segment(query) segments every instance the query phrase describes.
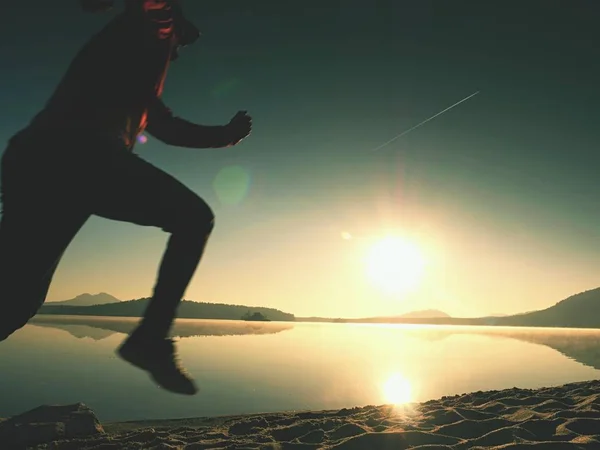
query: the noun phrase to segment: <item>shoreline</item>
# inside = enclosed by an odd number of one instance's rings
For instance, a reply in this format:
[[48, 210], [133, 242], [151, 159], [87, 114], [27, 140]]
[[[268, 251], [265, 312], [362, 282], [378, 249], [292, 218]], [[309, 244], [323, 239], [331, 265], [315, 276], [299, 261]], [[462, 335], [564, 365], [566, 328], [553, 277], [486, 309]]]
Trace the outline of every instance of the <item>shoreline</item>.
[[[251, 326], [268, 325], [270, 324], [291, 327], [295, 324], [308, 324], [319, 325], [323, 324], [336, 325], [380, 325], [387, 326], [392, 325], [440, 328], [449, 327], [465, 328], [512, 329], [565, 330], [600, 331], [600, 324], [570, 324], [554, 322], [550, 323], [509, 322], [495, 319], [505, 319], [501, 317], [453, 318], [435, 318], [379, 319], [351, 319], [305, 318], [301, 317], [291, 320], [269, 320], [265, 321], [228, 318], [177, 317], [175, 324], [184, 324], [199, 321], [231, 324], [232, 323], [242, 323]], [[66, 320], [70, 320], [74, 322], [98, 321], [113, 322], [124, 322], [141, 320], [142, 315], [99, 315], [79, 313], [56, 313], [40, 312], [31, 319], [32, 324]]]
[[[464, 328], [498, 330], [506, 329], [517, 330], [569, 330], [591, 332], [600, 331], [600, 326], [556, 324], [547, 325], [543, 324], [519, 324], [483, 322], [476, 322], [482, 318], [468, 318], [462, 319], [458, 318], [451, 321], [430, 319], [413, 319], [380, 321], [357, 319], [313, 320], [305, 320], [301, 318], [291, 321], [281, 321], [277, 320], [259, 321], [225, 318], [200, 318], [178, 317], [174, 325], [198, 322], [206, 322], [222, 324], [245, 324], [249, 326], [280, 326], [292, 328], [294, 324], [320, 325], [324, 324], [333, 325], [355, 325], [388, 326], [392, 325], [399, 326], [437, 328]], [[142, 316], [95, 315], [81, 314], [70, 314], [38, 313], [28, 322], [34, 325], [55, 322], [72, 321], [68, 324], [78, 324], [98, 327], [97, 323], [106, 322], [117, 322], [128, 323], [141, 320]], [[121, 330], [113, 330], [117, 332], [128, 332]]]
[[474, 392], [394, 407], [390, 405], [366, 406], [330, 411], [304, 411], [178, 419], [107, 422], [94, 435], [60, 440], [32, 448], [39, 449], [68, 450], [80, 448], [91, 450], [144, 449], [149, 448], [192, 450], [209, 448], [304, 449], [407, 449], [450, 450], [551, 448], [562, 449], [600, 449], [600, 379], [537, 389], [512, 388], [503, 390]]

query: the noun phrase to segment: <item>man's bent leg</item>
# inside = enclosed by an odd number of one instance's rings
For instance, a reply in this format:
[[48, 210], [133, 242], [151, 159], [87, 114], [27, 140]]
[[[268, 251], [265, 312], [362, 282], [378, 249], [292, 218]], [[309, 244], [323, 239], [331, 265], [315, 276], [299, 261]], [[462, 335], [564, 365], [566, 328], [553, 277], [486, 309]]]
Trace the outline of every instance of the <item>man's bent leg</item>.
[[172, 342], [166, 339], [181, 300], [203, 254], [207, 239], [213, 227], [214, 216], [207, 204], [189, 189], [169, 175], [132, 154], [115, 154], [109, 169], [108, 184], [96, 194], [93, 213], [102, 217], [144, 225], [160, 227], [171, 235], [158, 272], [158, 277], [151, 300], [141, 324], [119, 350], [120, 355], [133, 364], [150, 372], [154, 379], [167, 389], [184, 394], [193, 394], [197, 389], [174, 360], [174, 350]]
[[133, 154], [114, 155], [115, 160], [109, 170], [109, 176], [105, 177], [109, 185], [99, 191], [94, 202], [93, 213], [101, 217], [148, 226], [158, 227], [171, 234], [159, 269], [154, 291], [143, 322], [144, 329], [159, 338], [167, 337], [178, 306], [197, 267], [204, 251], [209, 236], [214, 226], [214, 215], [211, 209], [199, 196], [173, 177]]
[[[197, 392], [197, 388], [191, 378], [179, 364], [175, 357], [174, 343], [167, 336], [176, 316], [177, 309], [200, 260], [213, 225], [212, 213], [208, 215], [203, 203], [186, 205], [182, 202], [179, 206], [190, 212], [190, 220], [183, 223], [175, 223], [165, 252], [162, 259], [154, 292], [141, 323], [119, 350], [120, 355], [129, 362], [151, 373], [152, 377], [163, 387], [177, 393], [192, 395]], [[167, 362], [156, 355], [167, 355]], [[177, 196], [172, 199], [177, 203]]]
[[164, 337], [168, 335], [176, 314], [177, 308], [193, 276], [202, 256], [207, 241], [212, 229], [212, 221], [208, 222], [208, 217], [204, 223], [195, 230], [174, 230], [170, 237], [160, 267], [153, 295], [139, 331], [146, 330], [152, 334]]

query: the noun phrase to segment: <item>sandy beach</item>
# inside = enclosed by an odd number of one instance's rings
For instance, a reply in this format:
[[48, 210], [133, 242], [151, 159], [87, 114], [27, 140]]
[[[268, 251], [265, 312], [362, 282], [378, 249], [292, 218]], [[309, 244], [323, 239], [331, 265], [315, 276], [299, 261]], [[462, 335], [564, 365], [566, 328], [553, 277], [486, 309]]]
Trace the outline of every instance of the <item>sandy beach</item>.
[[26, 448], [64, 450], [170, 449], [174, 450], [223, 449], [423, 449], [431, 450], [454, 449], [600, 449], [600, 381], [589, 381], [533, 390], [516, 388], [498, 391], [476, 392], [434, 400], [422, 403], [399, 406], [369, 406], [333, 411], [316, 411], [273, 413], [256, 415], [152, 421], [124, 422], [100, 424], [95, 435], [66, 439], [61, 439]]

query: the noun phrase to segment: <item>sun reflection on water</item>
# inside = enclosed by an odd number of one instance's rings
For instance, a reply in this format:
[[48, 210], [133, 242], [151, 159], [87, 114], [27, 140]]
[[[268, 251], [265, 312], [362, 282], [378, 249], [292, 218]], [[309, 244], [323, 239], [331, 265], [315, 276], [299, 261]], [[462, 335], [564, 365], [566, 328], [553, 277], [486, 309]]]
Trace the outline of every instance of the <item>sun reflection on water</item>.
[[409, 381], [399, 373], [392, 374], [383, 385], [382, 394], [383, 392], [384, 401], [389, 404], [398, 405], [404, 405], [414, 401], [414, 396], [413, 387]]

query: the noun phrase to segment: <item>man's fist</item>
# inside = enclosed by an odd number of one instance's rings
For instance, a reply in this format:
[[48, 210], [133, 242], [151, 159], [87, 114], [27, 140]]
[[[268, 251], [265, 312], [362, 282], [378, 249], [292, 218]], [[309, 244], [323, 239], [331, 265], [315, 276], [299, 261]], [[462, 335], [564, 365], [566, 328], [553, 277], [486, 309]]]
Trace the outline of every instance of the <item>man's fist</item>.
[[252, 125], [252, 120], [246, 111], [239, 111], [231, 120], [225, 127], [226, 134], [230, 147], [237, 144], [251, 133]]

